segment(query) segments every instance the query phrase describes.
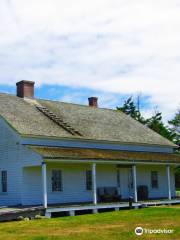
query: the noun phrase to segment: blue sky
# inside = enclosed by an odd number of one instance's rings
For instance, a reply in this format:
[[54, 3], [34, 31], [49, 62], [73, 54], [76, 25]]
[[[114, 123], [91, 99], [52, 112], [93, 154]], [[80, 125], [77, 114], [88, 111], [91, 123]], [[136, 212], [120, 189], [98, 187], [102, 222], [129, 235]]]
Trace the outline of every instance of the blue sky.
[[29, 1], [17, 0], [0, 0], [0, 19], [1, 23], [0, 28], [0, 92], [6, 92], [15, 93], [15, 82], [22, 80], [31, 80], [36, 82], [36, 97], [52, 99], [83, 104], [87, 104], [87, 98], [91, 96], [99, 97], [99, 106], [113, 108], [122, 104], [127, 97], [133, 95], [136, 101], [137, 94], [141, 93], [141, 108], [144, 116], [150, 116], [156, 107], [163, 112], [165, 121], [171, 118], [180, 105], [180, 99], [179, 95], [180, 83], [180, 5], [178, 0], [136, 0], [90, 0], [65, 0], [33, 0]]
[[[88, 97], [94, 96], [98, 96], [98, 99], [99, 107], [106, 108], [110, 108], [115, 109], [115, 108], [123, 105], [126, 99], [127, 100], [131, 95], [133, 98], [135, 103], [137, 104], [138, 98], [137, 98], [139, 95], [140, 103], [140, 108], [142, 112], [143, 112], [147, 111], [145, 110], [151, 108], [149, 101], [150, 96], [146, 96], [140, 93], [132, 94], [133, 95], [127, 94], [110, 93], [108, 92], [98, 91], [92, 90], [88, 88], [72, 87], [68, 87], [61, 85], [55, 84], [57, 85], [51, 85], [43, 84], [43, 85], [36, 87], [35, 88], [35, 96], [38, 98], [48, 99], [74, 103], [79, 104], [87, 105], [88, 103]], [[1, 85], [0, 88], [0, 92], [8, 93], [12, 94], [16, 94], [16, 87], [14, 86]], [[153, 107], [156, 108], [156, 106]]]

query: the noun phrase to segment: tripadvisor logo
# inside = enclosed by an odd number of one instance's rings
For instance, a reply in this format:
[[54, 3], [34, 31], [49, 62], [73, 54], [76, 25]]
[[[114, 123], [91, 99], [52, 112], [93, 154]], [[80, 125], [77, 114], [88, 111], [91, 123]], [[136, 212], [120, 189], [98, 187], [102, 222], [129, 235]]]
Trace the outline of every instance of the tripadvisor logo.
[[135, 230], [135, 234], [139, 236], [143, 234], [171, 234], [175, 231], [172, 229], [148, 229], [144, 228], [144, 229], [141, 227], [136, 227]]
[[143, 228], [141, 227], [137, 227], [135, 230], [135, 234], [140, 236], [141, 235], [143, 234]]

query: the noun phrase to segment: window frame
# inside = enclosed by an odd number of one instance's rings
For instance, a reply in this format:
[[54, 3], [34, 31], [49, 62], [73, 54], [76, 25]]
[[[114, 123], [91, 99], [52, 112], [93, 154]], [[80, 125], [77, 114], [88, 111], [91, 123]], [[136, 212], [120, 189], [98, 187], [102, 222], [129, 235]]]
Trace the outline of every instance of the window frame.
[[92, 170], [86, 170], [86, 190], [88, 191], [92, 191], [93, 186], [92, 175]]
[[[159, 187], [159, 180], [158, 171], [153, 171], [155, 170], [151, 171], [151, 188], [154, 189], [158, 189]], [[156, 179], [153, 179], [154, 178]]]
[[1, 173], [1, 192], [3, 193], [7, 193], [8, 191], [8, 177], [7, 170], [2, 170]]
[[[51, 191], [54, 193], [58, 192], [62, 192], [63, 190], [62, 175], [62, 170], [60, 169], [53, 169], [51, 172]], [[58, 177], [57, 173], [60, 173]]]

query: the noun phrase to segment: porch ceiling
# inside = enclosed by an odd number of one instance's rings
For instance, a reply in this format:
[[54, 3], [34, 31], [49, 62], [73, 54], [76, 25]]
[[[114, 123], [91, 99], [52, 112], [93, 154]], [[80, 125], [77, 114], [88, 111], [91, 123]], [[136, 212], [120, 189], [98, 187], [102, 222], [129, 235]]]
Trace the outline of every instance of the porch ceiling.
[[175, 164], [180, 163], [180, 155], [177, 154], [165, 153], [143, 152], [127, 151], [103, 150], [99, 149], [93, 149], [71, 148], [49, 147], [29, 146], [31, 149], [39, 154], [45, 159], [68, 160], [85, 160], [83, 161], [89, 160], [118, 161], [130, 161], [137, 162], [141, 161], [152, 162], [177, 163]]

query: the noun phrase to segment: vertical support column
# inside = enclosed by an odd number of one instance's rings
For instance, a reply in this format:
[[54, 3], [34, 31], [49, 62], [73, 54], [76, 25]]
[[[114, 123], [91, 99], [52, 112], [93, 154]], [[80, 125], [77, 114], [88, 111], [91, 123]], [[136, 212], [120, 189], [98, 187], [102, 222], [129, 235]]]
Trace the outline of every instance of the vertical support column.
[[134, 202], [137, 203], [137, 186], [136, 171], [136, 165], [133, 165], [132, 167], [133, 177], [133, 181], [134, 195]]
[[75, 216], [75, 212], [76, 211], [73, 210], [69, 211], [69, 216]]
[[170, 174], [170, 167], [168, 164], [166, 167], [167, 179], [168, 193], [168, 199], [171, 200], [171, 187]]
[[96, 177], [96, 163], [93, 163], [92, 166], [92, 178], [93, 192], [93, 201], [94, 205], [97, 205], [97, 192], [96, 188], [97, 190]]
[[44, 162], [42, 162], [42, 186], [43, 190], [42, 188], [43, 192], [42, 190], [43, 194], [43, 204], [44, 208], [47, 208], [47, 176], [46, 163]]

